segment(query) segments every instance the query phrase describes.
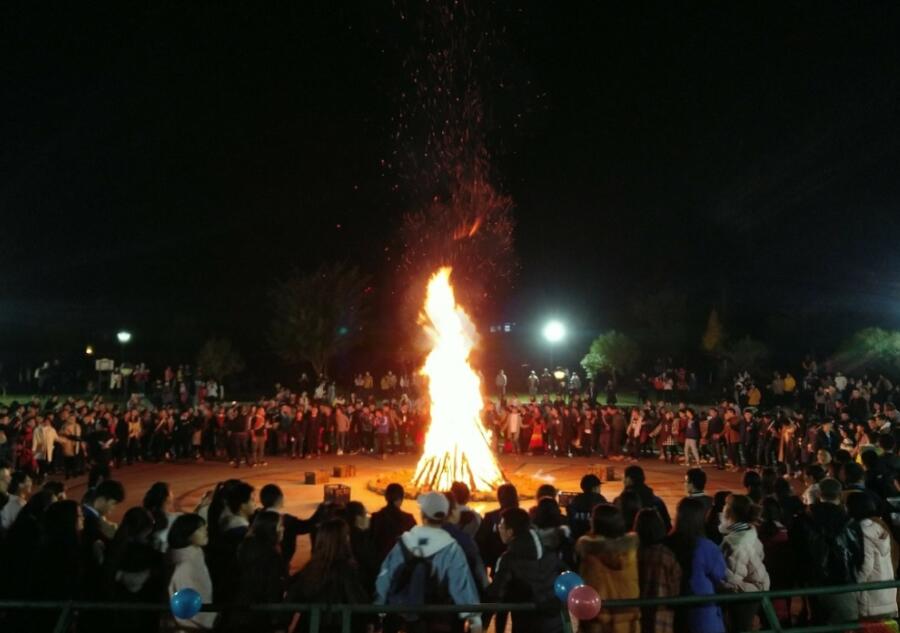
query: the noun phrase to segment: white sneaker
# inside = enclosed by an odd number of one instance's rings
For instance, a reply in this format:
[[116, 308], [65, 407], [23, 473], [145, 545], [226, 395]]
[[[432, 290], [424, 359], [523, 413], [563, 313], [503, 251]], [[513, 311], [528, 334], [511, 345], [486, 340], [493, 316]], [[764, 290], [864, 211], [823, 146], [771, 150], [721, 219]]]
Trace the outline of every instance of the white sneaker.
[[338, 449], [336, 453], [338, 456], [343, 455], [343, 451], [342, 449]]

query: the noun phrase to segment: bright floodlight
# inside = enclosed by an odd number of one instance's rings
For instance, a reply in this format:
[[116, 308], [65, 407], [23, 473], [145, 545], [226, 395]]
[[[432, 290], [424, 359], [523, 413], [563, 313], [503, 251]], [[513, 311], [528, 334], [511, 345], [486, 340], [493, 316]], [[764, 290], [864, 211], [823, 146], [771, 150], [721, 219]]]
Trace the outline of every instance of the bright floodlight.
[[130, 332], [122, 330], [117, 333], [117, 338], [120, 343], [125, 344], [130, 341], [132, 336]]
[[556, 343], [562, 340], [565, 336], [565, 326], [560, 321], [552, 320], [546, 324], [543, 330], [543, 335], [546, 340], [551, 343]]

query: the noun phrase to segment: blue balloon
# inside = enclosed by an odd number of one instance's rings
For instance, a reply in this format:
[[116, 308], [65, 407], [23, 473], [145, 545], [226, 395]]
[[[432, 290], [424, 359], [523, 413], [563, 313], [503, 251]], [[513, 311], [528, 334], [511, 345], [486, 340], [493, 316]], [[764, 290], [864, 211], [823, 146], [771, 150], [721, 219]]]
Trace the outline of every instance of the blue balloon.
[[576, 572], [566, 571], [559, 575], [554, 582], [554, 590], [557, 597], [563, 604], [567, 603], [568, 597], [571, 590], [578, 586], [585, 584], [585, 581]]
[[174, 616], [180, 619], [189, 619], [196, 615], [200, 610], [203, 604], [201, 596], [196, 590], [189, 588], [185, 588], [174, 593], [171, 597], [170, 602], [171, 610]]

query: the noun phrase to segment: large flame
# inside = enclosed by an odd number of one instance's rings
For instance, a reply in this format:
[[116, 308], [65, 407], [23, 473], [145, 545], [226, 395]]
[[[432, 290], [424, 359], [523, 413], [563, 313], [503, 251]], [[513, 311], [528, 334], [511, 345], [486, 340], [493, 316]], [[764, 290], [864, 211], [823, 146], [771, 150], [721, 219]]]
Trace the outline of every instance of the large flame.
[[442, 491], [448, 491], [454, 481], [464, 482], [474, 491], [487, 491], [495, 489], [504, 482], [504, 476], [490, 448], [490, 441], [481, 419], [483, 404], [479, 377], [467, 360], [476, 340], [475, 327], [468, 315], [456, 302], [450, 280], [451, 268], [445, 267], [438, 270], [429, 281], [424, 309], [425, 328], [434, 343], [421, 372], [428, 377], [431, 422], [425, 439], [424, 452], [417, 466], [412, 483], [418, 487]]

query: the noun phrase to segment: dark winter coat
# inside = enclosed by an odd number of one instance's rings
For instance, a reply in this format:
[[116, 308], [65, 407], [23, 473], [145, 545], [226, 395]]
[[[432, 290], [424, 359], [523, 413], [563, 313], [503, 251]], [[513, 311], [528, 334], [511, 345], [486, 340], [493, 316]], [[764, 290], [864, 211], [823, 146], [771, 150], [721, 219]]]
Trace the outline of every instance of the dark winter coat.
[[390, 504], [372, 514], [370, 528], [379, 564], [384, 560], [396, 544], [401, 535], [416, 526], [415, 518], [392, 504]]
[[554, 593], [554, 580], [565, 569], [557, 557], [544, 550], [536, 533], [532, 531], [527, 535], [513, 539], [508, 545], [506, 552], [497, 560], [493, 583], [487, 588], [486, 601], [491, 602], [516, 603], [536, 603], [539, 608], [538, 613], [512, 613], [513, 633], [557, 633], [562, 631], [562, 621], [560, 617], [560, 604]]
[[802, 514], [797, 517], [791, 529], [790, 538], [797, 556], [797, 570], [811, 586], [854, 584], [856, 578], [856, 571], [863, 563], [863, 537], [858, 524], [853, 522], [841, 506], [820, 502], [812, 505]]

